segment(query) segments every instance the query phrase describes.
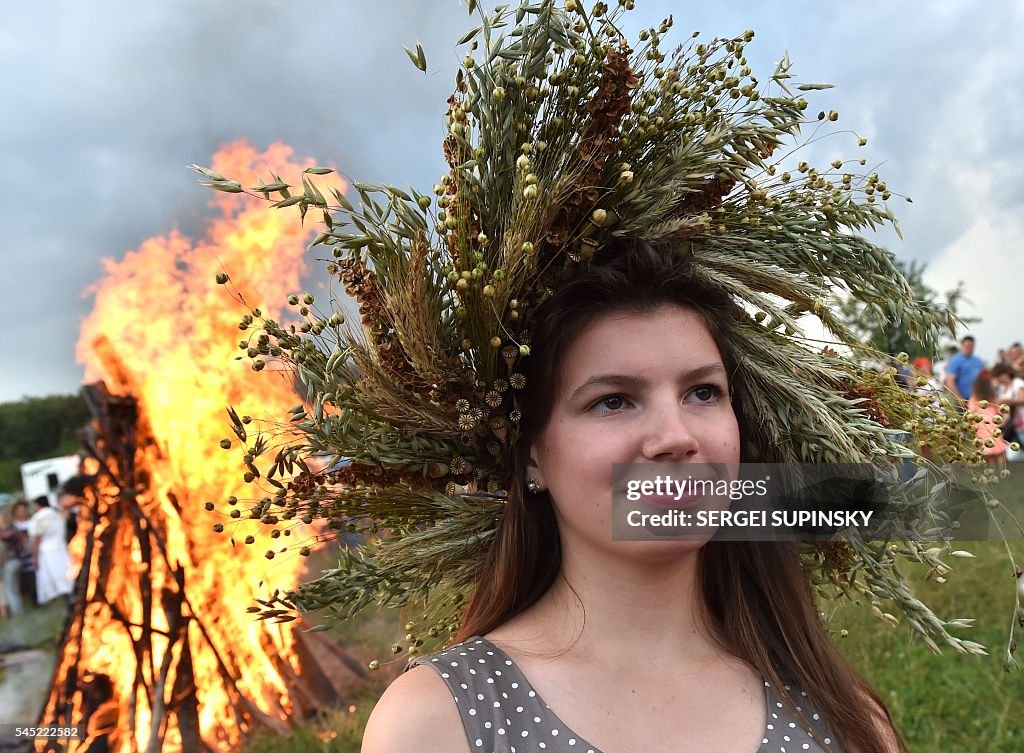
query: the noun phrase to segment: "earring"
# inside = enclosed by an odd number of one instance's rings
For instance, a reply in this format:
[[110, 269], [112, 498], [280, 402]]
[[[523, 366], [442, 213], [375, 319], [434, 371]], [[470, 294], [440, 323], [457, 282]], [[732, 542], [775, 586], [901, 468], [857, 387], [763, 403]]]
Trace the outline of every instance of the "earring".
[[535, 494], [541, 490], [541, 486], [539, 482], [534, 477], [529, 477], [526, 484], [528, 491]]

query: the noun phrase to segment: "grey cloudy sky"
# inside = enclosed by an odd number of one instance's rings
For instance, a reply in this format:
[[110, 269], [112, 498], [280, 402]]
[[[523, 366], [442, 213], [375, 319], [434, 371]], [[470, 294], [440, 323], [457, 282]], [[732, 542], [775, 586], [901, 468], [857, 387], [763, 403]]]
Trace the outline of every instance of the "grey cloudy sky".
[[[83, 374], [73, 355], [79, 324], [91, 307], [84, 290], [101, 276], [100, 258], [119, 257], [148, 237], [172, 231], [199, 232], [209, 197], [184, 165], [206, 162], [219, 145], [245, 135], [260, 150], [276, 139], [292, 144], [297, 154], [335, 163], [359, 180], [430, 187], [441, 170], [441, 116], [457, 63], [454, 42], [471, 24], [457, 0], [158, 0], [142, 3], [132, 0], [42, 0], [6, 7], [0, 31], [0, 155], [5, 175], [0, 221], [3, 232], [0, 308], [0, 400], [75, 390]], [[936, 0], [925, 3], [722, 0], [713, 4], [638, 0], [630, 24], [649, 24], [672, 12], [680, 39], [690, 30], [724, 37], [752, 27], [758, 34], [748, 51], [755, 73], [766, 74], [786, 49], [801, 80], [837, 83], [838, 88], [816, 96], [813, 107], [840, 110], [843, 124], [870, 139], [870, 155], [891, 186], [914, 197], [914, 205], [898, 205], [906, 241], [881, 238], [899, 257], [927, 261], [929, 284], [942, 291], [963, 279], [982, 323], [974, 327], [982, 357], [992, 357], [996, 347], [1024, 337], [1020, 320], [1024, 257], [1016, 252], [1024, 231], [1024, 75], [1015, 55], [1013, 31], [1022, 28], [1024, 1]], [[430, 74], [424, 77], [410, 65], [400, 47], [420, 40], [426, 49]]]

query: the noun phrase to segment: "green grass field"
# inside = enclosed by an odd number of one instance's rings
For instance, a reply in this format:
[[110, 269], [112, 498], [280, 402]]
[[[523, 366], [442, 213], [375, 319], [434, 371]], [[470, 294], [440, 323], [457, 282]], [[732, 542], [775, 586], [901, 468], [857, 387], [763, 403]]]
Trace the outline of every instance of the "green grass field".
[[[1002, 542], [962, 544], [979, 558], [955, 560], [956, 570], [945, 584], [919, 583], [914, 593], [944, 618], [975, 617], [975, 627], [956, 634], [987, 645], [991, 656], [963, 656], [947, 649], [938, 657], [918, 641], [912, 640], [906, 627], [890, 627], [856, 604], [844, 605], [833, 619], [833, 630], [848, 629], [849, 636], [837, 640], [845, 656], [871, 683], [886, 702], [911, 751], [1010, 753], [1024, 750], [1024, 671], [1004, 672], [1003, 663], [1014, 605], [1014, 584]], [[1017, 561], [1024, 559], [1024, 545], [1014, 544]], [[1016, 637], [1024, 633], [1018, 624]]]

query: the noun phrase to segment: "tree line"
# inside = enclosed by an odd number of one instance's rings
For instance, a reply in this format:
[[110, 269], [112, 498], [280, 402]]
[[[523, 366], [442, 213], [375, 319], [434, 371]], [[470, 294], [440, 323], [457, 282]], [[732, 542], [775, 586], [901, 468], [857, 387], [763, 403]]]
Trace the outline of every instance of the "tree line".
[[15, 402], [0, 403], [0, 492], [14, 492], [21, 488], [20, 465], [26, 462], [75, 453], [79, 448], [78, 432], [90, 419], [90, 412], [82, 396], [77, 395], [55, 395], [43, 397], [27, 397]]

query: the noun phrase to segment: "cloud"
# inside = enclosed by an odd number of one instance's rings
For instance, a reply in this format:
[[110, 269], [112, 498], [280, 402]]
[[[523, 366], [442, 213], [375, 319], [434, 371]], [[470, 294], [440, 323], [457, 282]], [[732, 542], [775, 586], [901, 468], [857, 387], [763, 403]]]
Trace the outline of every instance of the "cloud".
[[0, 123], [0, 141], [8, 189], [0, 208], [5, 241], [2, 252], [8, 283], [0, 300], [0, 317], [15, 325], [0, 330], [0, 350], [9, 364], [0, 380], [0, 400], [51, 391], [73, 391], [82, 376], [70, 346], [90, 302], [80, 293], [101, 274], [99, 258], [122, 254], [148, 238], [178, 227], [187, 233], [199, 233], [210, 197], [185, 165], [206, 162], [219, 145], [244, 135], [261, 146], [281, 138], [301, 153], [334, 163], [367, 181], [433, 183], [440, 170], [441, 115], [451, 75], [420, 75], [408, 62], [400, 47], [421, 38], [431, 54], [433, 70], [456, 70], [448, 29], [465, 26], [465, 9], [451, 4], [399, 3], [322, 4], [258, 0], [164, 4], [112, 1], [89, 5], [63, 0], [42, 5], [20, 5], [6, 11], [0, 56], [3, 69], [19, 73], [0, 79], [0, 93], [7, 115]]
[[[0, 379], [0, 399], [75, 388], [81, 374], [69, 345], [90, 304], [80, 293], [100, 275], [99, 257], [120, 255], [150, 237], [177, 229], [196, 234], [207, 213], [208, 195], [183, 166], [206, 161], [219, 145], [245, 135], [258, 147], [280, 138], [318, 161], [331, 161], [358, 180], [430, 187], [442, 170], [441, 118], [458, 59], [452, 43], [471, 22], [456, 0], [428, 3], [411, 0], [327, 4], [301, 0], [186, 0], [176, 3], [50, 1], [7, 8], [0, 34], [0, 65], [16, 74], [0, 79], [6, 116], [0, 123], [5, 189], [0, 207], [5, 281], [0, 303], [0, 351], [13, 366]], [[976, 269], [986, 257], [1012, 264], [1015, 237], [1002, 230], [1019, 222], [1022, 199], [1022, 85], [1011, 33], [1024, 18], [1024, 3], [944, 2], [920, 4], [826, 4], [804, 0], [779, 6], [745, 0], [727, 4], [693, 4], [675, 18], [679, 38], [698, 28], [705, 36], [732, 35], [752, 27], [759, 33], [748, 53], [753, 68], [764, 73], [787, 49], [802, 80], [834, 82], [840, 86], [815, 98], [823, 107], [841, 110], [840, 124], [870, 137], [869, 152], [892, 187], [914, 196], [914, 205], [899, 205], [907, 242], [880, 235], [901, 257], [927, 260], [937, 288], [962, 275], [986, 322], [976, 328], [981, 347], [1005, 336], [987, 328], [1002, 316]], [[627, 19], [629, 28], [656, 22], [680, 7], [666, 0], [645, 0]], [[400, 47], [420, 40], [426, 49], [430, 74], [423, 76], [410, 65]], [[821, 159], [846, 144], [841, 139], [816, 147]], [[983, 203], [977, 191], [990, 178]]]
[[1020, 212], [1006, 212], [1001, 209], [995, 195], [1001, 188], [995, 175], [981, 170], [964, 170], [955, 177], [950, 187], [965, 196], [971, 221], [959, 235], [949, 241], [930, 265], [926, 282], [941, 292], [956, 287], [957, 281], [963, 281], [973, 306], [964, 306], [966, 315], [982, 314], [986, 319], [979, 325], [974, 325], [969, 331], [977, 337], [978, 354], [990, 361], [997, 349], [1006, 347], [1015, 341], [1024, 340], [1024, 328], [1018, 315], [1024, 272], [1024, 257], [1018, 252], [1024, 233], [1024, 219]]

